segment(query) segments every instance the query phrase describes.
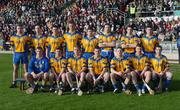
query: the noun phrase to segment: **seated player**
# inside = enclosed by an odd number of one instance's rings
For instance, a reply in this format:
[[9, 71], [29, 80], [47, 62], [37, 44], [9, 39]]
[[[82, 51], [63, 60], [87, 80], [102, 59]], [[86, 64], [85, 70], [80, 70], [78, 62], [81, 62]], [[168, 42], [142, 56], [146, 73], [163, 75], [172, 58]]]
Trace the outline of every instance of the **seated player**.
[[[147, 56], [143, 55], [142, 50], [142, 49], [141, 45], [137, 45], [135, 51], [136, 51], [135, 56], [130, 59], [132, 63], [133, 71], [131, 73], [132, 81], [137, 91], [139, 96], [141, 96], [141, 91], [137, 82], [138, 75], [139, 76], [141, 77], [139, 78], [145, 78], [145, 82], [148, 84], [150, 82], [152, 73], [151, 73], [149, 65], [149, 58], [148, 60]], [[146, 86], [144, 85], [146, 84], [143, 84], [142, 89], [142, 93], [145, 93]]]
[[48, 72], [50, 67], [49, 62], [49, 60], [44, 56], [43, 55], [43, 51], [41, 47], [37, 47], [36, 50], [36, 57], [32, 57], [30, 61], [28, 69], [28, 73], [25, 74], [25, 77], [27, 81], [31, 86], [29, 89], [27, 89], [26, 93], [31, 94], [33, 93], [36, 86], [35, 82], [36, 82], [42, 79], [42, 85], [43, 87], [46, 83], [48, 79], [49, 74]]
[[[120, 81], [121, 85], [122, 83], [123, 91], [128, 94], [129, 94], [127, 89], [126, 86], [127, 85], [129, 84], [130, 78], [130, 73], [131, 71], [129, 65], [130, 67], [129, 61], [122, 56], [122, 48], [119, 47], [119, 48], [114, 49], [114, 51], [115, 57], [112, 59], [110, 64], [111, 72], [110, 76], [112, 84], [114, 88], [114, 92], [113, 90], [114, 93], [118, 92], [118, 87], [117, 83], [118, 85], [117, 81]], [[124, 83], [120, 80], [122, 79], [120, 78], [125, 79]]]
[[[157, 88], [158, 91], [161, 92], [161, 89], [164, 88], [166, 92], [167, 91], [168, 91], [169, 86], [171, 82], [173, 74], [170, 72], [169, 68], [169, 64], [167, 59], [166, 56], [165, 56], [161, 54], [162, 50], [162, 47], [158, 45], [157, 47], [156, 45], [155, 52], [155, 57], [150, 59], [150, 60], [152, 67], [153, 79], [157, 80], [157, 78], [161, 78], [164, 79], [164, 83], [160, 82], [163, 84], [164, 84], [163, 87], [162, 86], [160, 83], [159, 81], [159, 85]], [[161, 86], [162, 88], [158, 87]]]
[[[63, 90], [66, 83], [66, 72], [67, 60], [63, 57], [63, 53], [61, 49], [60, 48], [56, 48], [55, 53], [55, 58], [51, 58], [50, 61], [51, 67], [51, 71], [49, 80], [53, 82], [54, 78], [55, 79], [58, 86], [59, 86], [59, 83], [61, 83], [60, 87], [59, 89], [58, 87], [59, 91], [57, 91], [59, 95], [62, 95], [63, 94]], [[53, 86], [52, 91], [54, 88]]]
[[[90, 83], [89, 84], [93, 85], [93, 87], [97, 87], [98, 85], [100, 92], [102, 92], [103, 94], [104, 90], [104, 87], [107, 82], [108, 82], [109, 78], [108, 67], [108, 63], [107, 58], [102, 57], [100, 54], [100, 48], [98, 47], [96, 47], [94, 51], [94, 55], [90, 58], [89, 58], [88, 62], [88, 66], [89, 72], [86, 76], [86, 80]], [[90, 91], [91, 91], [90, 87], [89, 90]]]
[[[82, 95], [83, 93], [83, 91], [81, 89], [82, 85], [84, 82], [85, 76], [85, 72], [87, 69], [87, 62], [85, 58], [83, 57], [82, 56], [81, 52], [80, 47], [76, 46], [75, 48], [74, 46], [74, 53], [73, 57], [72, 57], [68, 59], [68, 63], [67, 67], [68, 71], [66, 75], [67, 79], [68, 82], [71, 88], [71, 91], [74, 92], [77, 90], [78, 90], [78, 95]], [[73, 82], [72, 83], [73, 77], [76, 80], [77, 86], [76, 90], [75, 90]]]

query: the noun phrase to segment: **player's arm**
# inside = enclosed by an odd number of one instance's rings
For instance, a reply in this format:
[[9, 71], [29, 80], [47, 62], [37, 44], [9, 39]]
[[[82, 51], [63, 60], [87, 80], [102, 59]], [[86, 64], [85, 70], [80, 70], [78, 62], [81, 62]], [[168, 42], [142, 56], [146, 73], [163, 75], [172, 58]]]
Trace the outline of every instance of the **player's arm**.
[[66, 72], [67, 62], [65, 59], [62, 63], [62, 68], [60, 74], [61, 76], [61, 74]]
[[95, 77], [95, 74], [93, 70], [94, 66], [93, 68], [92, 60], [90, 59], [88, 59], [88, 66], [89, 72], [92, 76], [94, 81], [95, 79], [96, 81]]

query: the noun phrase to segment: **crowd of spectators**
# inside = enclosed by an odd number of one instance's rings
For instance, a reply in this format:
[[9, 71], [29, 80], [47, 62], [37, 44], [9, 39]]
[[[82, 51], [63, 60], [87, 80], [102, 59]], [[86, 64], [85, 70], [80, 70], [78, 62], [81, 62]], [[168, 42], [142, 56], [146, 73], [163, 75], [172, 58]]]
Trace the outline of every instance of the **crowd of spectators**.
[[[177, 37], [180, 26], [180, 17], [176, 20], [168, 20], [160, 19], [162, 20], [155, 19], [154, 21], [150, 19], [144, 19], [146, 20], [138, 19], [134, 19], [128, 22], [125, 22], [124, 15], [124, 11], [126, 7], [127, 0], [71, 0], [4, 0], [0, 5], [0, 32], [1, 42], [3, 38], [4, 42], [8, 41], [11, 35], [16, 31], [15, 27], [17, 22], [22, 22], [25, 26], [26, 32], [30, 35], [34, 34], [33, 28], [35, 24], [42, 24], [44, 32], [47, 36], [51, 33], [50, 30], [52, 24], [59, 24], [60, 33], [62, 36], [67, 30], [67, 22], [72, 20], [76, 23], [76, 27], [80, 32], [84, 33], [89, 26], [95, 28], [97, 36], [102, 30], [103, 24], [107, 23], [111, 24], [112, 30], [117, 37], [119, 37], [125, 33], [125, 29], [126, 25], [130, 24], [134, 26], [134, 31], [135, 29], [140, 37], [144, 32], [146, 25], [151, 24], [155, 32], [164, 35], [164, 40], [168, 40], [172, 41]], [[146, 4], [150, 4], [151, 0], [144, 0], [140, 5], [139, 3], [140, 0], [135, 0], [134, 4], [139, 4], [138, 6], [145, 3]], [[158, 1], [160, 0], [155, 0]], [[164, 0], [167, 1], [169, 0]]]
[[129, 17], [134, 17], [136, 13], [136, 16], [145, 16], [143, 17], [150, 16], [161, 16], [165, 15], [168, 16], [173, 14], [173, 10], [175, 10], [175, 7], [180, 6], [180, 1], [178, 0], [134, 0], [134, 2], [131, 2], [131, 3], [127, 5], [126, 11], [131, 15], [133, 15]]

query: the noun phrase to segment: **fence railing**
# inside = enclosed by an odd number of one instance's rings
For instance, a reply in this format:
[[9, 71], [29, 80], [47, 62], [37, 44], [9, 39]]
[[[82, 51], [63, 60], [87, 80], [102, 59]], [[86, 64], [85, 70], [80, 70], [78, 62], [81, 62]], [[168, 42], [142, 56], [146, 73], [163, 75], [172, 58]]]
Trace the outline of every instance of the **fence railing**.
[[177, 43], [175, 42], [168, 41], [164, 41], [159, 44], [162, 46], [163, 50], [162, 52], [165, 53], [177, 53], [178, 52]]

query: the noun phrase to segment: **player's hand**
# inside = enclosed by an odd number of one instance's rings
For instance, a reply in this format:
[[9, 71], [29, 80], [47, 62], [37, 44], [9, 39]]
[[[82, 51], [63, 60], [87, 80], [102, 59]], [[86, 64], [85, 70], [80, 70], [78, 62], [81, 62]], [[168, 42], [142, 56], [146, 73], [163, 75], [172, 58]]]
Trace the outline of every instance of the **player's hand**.
[[160, 72], [159, 75], [161, 77], [165, 74], [162, 72]]
[[118, 72], [118, 75], [121, 76], [122, 76], [122, 72]]

